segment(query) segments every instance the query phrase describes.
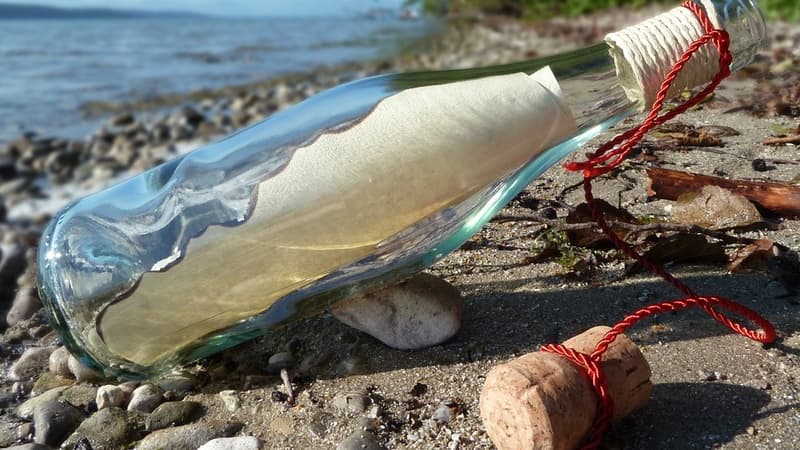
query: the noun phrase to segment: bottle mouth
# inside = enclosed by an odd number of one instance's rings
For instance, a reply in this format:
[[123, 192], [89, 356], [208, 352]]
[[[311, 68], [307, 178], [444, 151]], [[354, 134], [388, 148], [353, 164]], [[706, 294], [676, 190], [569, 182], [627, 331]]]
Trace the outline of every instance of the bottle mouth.
[[[691, 8], [677, 7], [672, 10], [638, 24], [607, 35], [606, 41], [616, 66], [618, 79], [627, 96], [644, 110], [650, 107], [657, 97], [666, 76], [683, 56], [686, 49], [705, 34], [706, 30]], [[730, 69], [735, 71], [751, 63], [767, 42], [766, 25], [762, 14], [754, 0], [694, 0], [695, 4], [701, 7], [715, 28], [725, 30], [730, 38], [729, 49], [733, 58]], [[673, 80], [667, 97], [671, 98], [686, 90], [704, 85], [713, 80], [719, 71], [720, 55], [711, 44], [698, 47]]]
[[693, 0], [704, 7], [711, 18], [719, 28], [726, 30], [731, 38], [730, 49], [734, 57], [731, 69], [736, 71], [751, 63], [757, 54], [766, 47], [769, 41], [765, 19], [756, 1], [752, 0]]

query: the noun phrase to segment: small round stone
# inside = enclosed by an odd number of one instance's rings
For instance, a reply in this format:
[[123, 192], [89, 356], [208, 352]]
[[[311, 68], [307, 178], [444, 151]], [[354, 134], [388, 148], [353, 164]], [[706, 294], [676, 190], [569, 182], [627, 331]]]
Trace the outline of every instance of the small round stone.
[[88, 441], [93, 450], [113, 450], [124, 448], [133, 438], [134, 428], [128, 420], [127, 413], [122, 409], [115, 407], [109, 407], [96, 412], [80, 424], [76, 430], [69, 436], [61, 448], [80, 448], [76, 445], [83, 440]]
[[38, 396], [29, 399], [23, 403], [16, 409], [16, 413], [20, 418], [28, 420], [33, 418], [34, 412], [41, 404], [58, 400], [61, 396], [62, 393], [68, 386], [61, 386], [49, 390]]
[[349, 436], [337, 445], [336, 450], [385, 450], [385, 448], [379, 444], [374, 434], [368, 431], [358, 431]]
[[152, 431], [179, 425], [184, 425], [191, 422], [196, 419], [202, 407], [200, 403], [191, 401], [174, 401], [164, 403], [158, 406], [148, 417], [146, 423], [146, 430]]
[[442, 343], [453, 336], [460, 328], [463, 305], [463, 299], [457, 289], [445, 281], [432, 275], [422, 273], [409, 280], [362, 297], [346, 300], [335, 305], [330, 311], [338, 320], [349, 326], [371, 335], [392, 348], [409, 350], [422, 348]]
[[49, 370], [55, 374], [60, 376], [73, 378], [72, 372], [70, 371], [68, 362], [71, 355], [69, 351], [65, 347], [61, 346], [51, 353], [48, 363]]
[[293, 366], [295, 361], [293, 355], [288, 352], [280, 352], [274, 354], [269, 358], [267, 371], [271, 373], [278, 373], [283, 369], [287, 369]]
[[198, 450], [260, 450], [262, 447], [260, 442], [255, 436], [238, 436], [240, 437], [220, 438], [214, 439], [201, 446]]
[[163, 429], [150, 433], [136, 445], [136, 450], [161, 450], [165, 449], [176, 450], [195, 450], [212, 439], [223, 437], [229, 437], [235, 435], [242, 427], [241, 423], [230, 423], [214, 421], [206, 423], [198, 423]]
[[163, 390], [158, 386], [151, 384], [146, 384], [141, 386], [140, 386], [133, 391], [127, 410], [131, 412], [146, 413], [150, 413], [163, 402]]
[[47, 368], [50, 355], [55, 351], [56, 347], [33, 347], [27, 349], [14, 364], [10, 367], [7, 375], [9, 380], [14, 381], [23, 381], [32, 379], [46, 368]]
[[122, 407], [128, 395], [123, 389], [118, 386], [112, 385], [104, 385], [97, 389], [96, 402], [97, 408], [102, 409], [110, 407]]
[[70, 371], [78, 382], [91, 382], [100, 381], [104, 378], [100, 373], [86, 366], [77, 358], [73, 355], [70, 355], [68, 362], [68, 366]]
[[36, 443], [57, 447], [79, 426], [84, 417], [80, 410], [67, 403], [56, 401], [50, 401], [38, 405], [34, 411], [33, 418], [35, 433], [34, 439]]

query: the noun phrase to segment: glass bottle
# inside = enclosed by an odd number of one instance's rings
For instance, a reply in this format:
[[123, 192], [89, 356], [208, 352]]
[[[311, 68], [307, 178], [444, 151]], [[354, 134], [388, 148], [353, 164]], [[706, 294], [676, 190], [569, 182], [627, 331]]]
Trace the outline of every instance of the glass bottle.
[[[338, 86], [219, 141], [210, 144], [103, 191], [71, 203], [54, 218], [43, 235], [39, 251], [39, 289], [49, 317], [70, 350], [87, 364], [109, 376], [150, 377], [273, 330], [300, 316], [317, 312], [338, 300], [389, 285], [418, 272], [461, 245], [530, 182], [569, 153], [625, 117], [643, 111], [648, 105], [647, 88], [630, 76], [626, 52], [611, 37], [605, 43], [550, 57], [488, 68], [382, 75]], [[701, 1], [711, 17], [731, 34], [734, 70], [748, 64], [765, 41], [765, 26], [757, 5], [751, 0]], [[665, 60], [646, 69], [661, 78], [690, 41], [675, 43], [674, 52], [657, 51]], [[670, 34], [669, 26], [652, 21], [646, 23]], [[689, 80], [680, 89], [711, 79]], [[686, 14], [686, 7], [665, 14]]]

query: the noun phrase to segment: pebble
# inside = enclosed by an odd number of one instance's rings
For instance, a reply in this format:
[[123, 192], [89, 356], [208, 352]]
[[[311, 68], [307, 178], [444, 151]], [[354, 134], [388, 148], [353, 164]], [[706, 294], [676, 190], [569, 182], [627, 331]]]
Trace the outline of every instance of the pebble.
[[431, 420], [432, 419], [437, 422], [446, 424], [451, 422], [454, 417], [454, 412], [448, 403], [442, 403], [436, 409], [431, 416]]
[[39, 376], [34, 384], [30, 392], [32, 396], [37, 396], [53, 388], [61, 386], [68, 386], [72, 384], [74, 380], [60, 376], [48, 371], [46, 371]]
[[216, 421], [211, 421], [207, 423], [199, 423], [186, 425], [154, 431], [141, 440], [136, 446], [136, 450], [161, 450], [165, 449], [176, 450], [195, 450], [202, 445], [211, 440], [222, 437], [230, 437], [234, 435], [242, 428], [243, 424], [233, 422], [229, 423]]
[[102, 409], [112, 407], [119, 407], [123, 406], [127, 398], [130, 394], [118, 386], [112, 385], [104, 385], [98, 388], [95, 400], [98, 409]]
[[68, 386], [62, 386], [60, 387], [54, 388], [38, 396], [30, 398], [19, 406], [16, 411], [17, 416], [23, 419], [29, 420], [33, 418], [34, 412], [40, 404], [47, 403], [59, 399], [62, 393]]
[[116, 407], [110, 407], [98, 411], [82, 422], [63, 444], [62, 448], [72, 449], [82, 440], [88, 440], [93, 450], [116, 450], [122, 448], [133, 439], [134, 430], [125, 411]]
[[145, 384], [135, 389], [132, 394], [127, 409], [129, 412], [150, 413], [158, 406], [162, 403], [164, 391], [158, 386], [151, 384]]
[[34, 430], [33, 423], [29, 422], [21, 423], [17, 428], [17, 438], [24, 441], [30, 440], [33, 436]]
[[124, 112], [114, 116], [109, 119], [108, 123], [113, 126], [122, 127], [131, 125], [135, 123], [135, 118], [133, 114], [128, 112]]
[[13, 303], [6, 316], [6, 322], [8, 326], [13, 326], [32, 317], [41, 307], [41, 303], [36, 290], [32, 285], [27, 285], [19, 288], [14, 297]]
[[25, 444], [16, 446], [8, 447], [7, 450], [52, 450], [50, 446], [34, 443]]
[[67, 403], [56, 401], [49, 401], [38, 405], [34, 411], [33, 418], [35, 433], [34, 439], [36, 443], [54, 446], [59, 446], [80, 424], [83, 419], [83, 415], [80, 410]]
[[126, 396], [126, 398], [130, 398], [130, 397], [135, 389], [139, 386], [139, 383], [135, 381], [129, 381], [121, 383], [117, 386], [121, 389], [122, 389]]
[[357, 431], [346, 438], [336, 446], [336, 450], [385, 450], [385, 447], [381, 446], [372, 432], [366, 431]]
[[171, 375], [156, 382], [157, 385], [167, 392], [173, 392], [177, 396], [181, 398], [185, 397], [188, 394], [197, 391], [201, 383], [197, 377], [189, 373], [179, 373], [181, 374]]
[[457, 333], [460, 327], [463, 304], [463, 300], [458, 290], [447, 282], [435, 276], [423, 273], [407, 281], [359, 298], [340, 302], [331, 309], [332, 314], [339, 320], [347, 325], [369, 334], [392, 348], [408, 350], [422, 348], [442, 343]]
[[25, 381], [18, 381], [13, 383], [11, 387], [11, 392], [19, 396], [24, 396], [31, 392], [34, 383], [29, 380]]
[[199, 447], [198, 450], [260, 450], [262, 447], [261, 443], [255, 436], [238, 436], [240, 437], [220, 438], [214, 439]]
[[0, 409], [4, 409], [16, 402], [17, 396], [12, 392], [0, 392]]
[[48, 364], [50, 372], [65, 377], [73, 377], [72, 372], [70, 371], [68, 362], [71, 355], [69, 351], [65, 347], [61, 346], [52, 353], [49, 358]]
[[31, 379], [47, 368], [49, 356], [57, 348], [53, 347], [33, 347], [27, 349], [14, 364], [13, 363], [8, 372], [8, 379], [14, 381], [21, 381]]
[[338, 410], [348, 413], [362, 414], [365, 411], [370, 403], [369, 398], [364, 394], [360, 392], [350, 392], [346, 393], [339, 393], [335, 395], [332, 404]]
[[70, 371], [78, 382], [93, 382], [100, 381], [104, 378], [100, 373], [88, 367], [73, 355], [70, 355], [68, 359], [68, 366]]
[[218, 393], [223, 402], [226, 408], [229, 412], [233, 412], [237, 411], [240, 407], [240, 400], [238, 394], [235, 390], [224, 390]]
[[10, 241], [5, 240], [0, 245], [0, 281], [4, 282], [13, 282], [26, 270], [27, 260], [24, 247], [17, 241]]
[[98, 388], [87, 384], [76, 384], [67, 388], [62, 394], [62, 400], [63, 400], [75, 406], [85, 408], [96, 401]]
[[268, 363], [267, 371], [270, 373], [278, 373], [283, 369], [287, 369], [292, 367], [294, 363], [294, 358], [292, 354], [288, 352], [280, 352], [274, 354], [269, 358]]
[[146, 421], [146, 430], [152, 431], [178, 425], [184, 425], [190, 423], [196, 419], [201, 408], [201, 403], [190, 401], [175, 401], [173, 402], [167, 402], [160, 405], [149, 415]]

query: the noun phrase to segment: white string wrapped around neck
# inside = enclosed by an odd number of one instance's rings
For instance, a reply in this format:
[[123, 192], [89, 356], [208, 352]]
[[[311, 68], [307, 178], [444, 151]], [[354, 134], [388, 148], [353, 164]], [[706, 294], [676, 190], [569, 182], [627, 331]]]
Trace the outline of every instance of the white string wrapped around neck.
[[[705, 34], [704, 28], [692, 11], [684, 7], [678, 7], [641, 23], [607, 35], [606, 40], [614, 59], [619, 80], [621, 85], [630, 99], [636, 102], [642, 102], [642, 109], [650, 109], [665, 77], [690, 44]], [[699, 49], [679, 74], [668, 93], [668, 97], [673, 97], [688, 89], [707, 83], [712, 80], [719, 70], [719, 54], [714, 46], [708, 45]], [[716, 13], [710, 1], [704, 0], [702, 4], [714, 24], [718, 26]]]

